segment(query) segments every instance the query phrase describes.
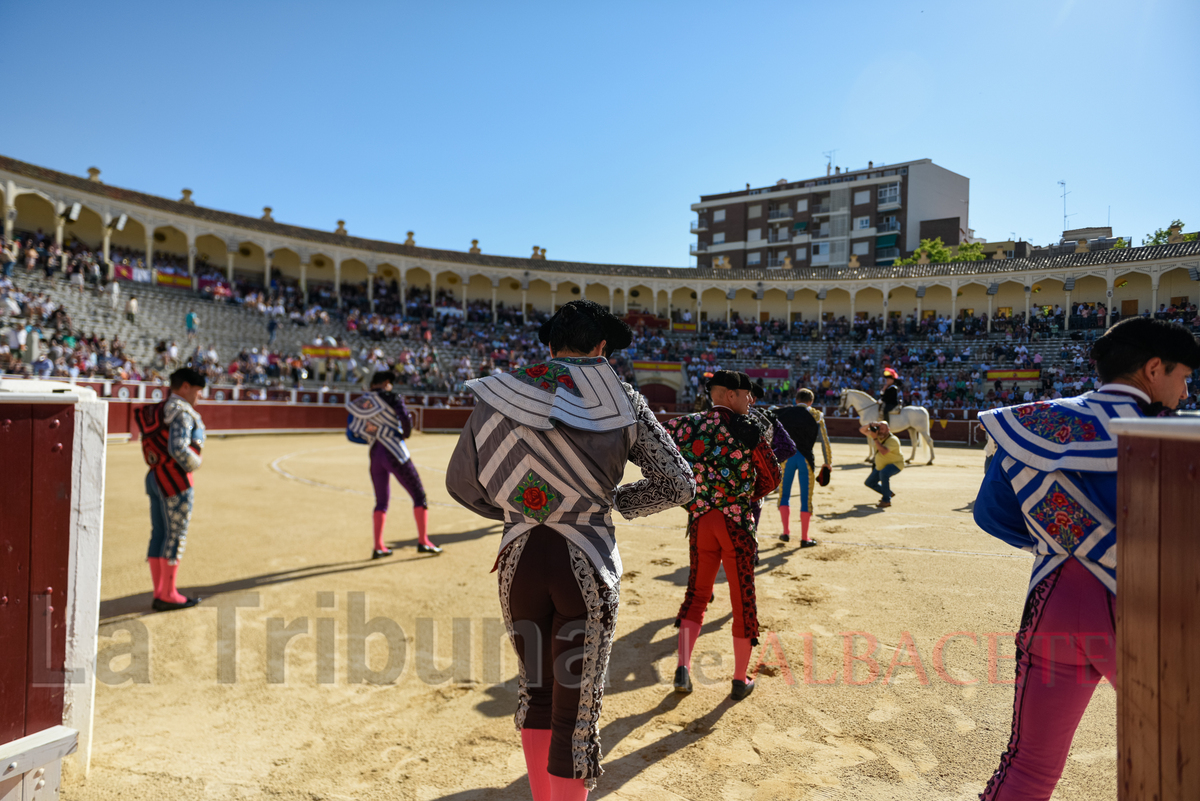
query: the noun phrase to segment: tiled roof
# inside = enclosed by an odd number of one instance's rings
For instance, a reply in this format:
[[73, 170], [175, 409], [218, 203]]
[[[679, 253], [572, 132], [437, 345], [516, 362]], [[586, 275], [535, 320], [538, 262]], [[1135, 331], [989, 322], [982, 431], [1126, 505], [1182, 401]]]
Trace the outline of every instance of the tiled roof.
[[290, 225], [174, 201], [154, 195], [121, 188], [0, 156], [0, 170], [85, 193], [216, 224], [301, 241], [318, 251], [323, 245], [367, 251], [384, 261], [390, 255], [428, 261], [440, 261], [502, 269], [507, 272], [532, 271], [645, 279], [668, 279], [680, 282], [734, 281], [793, 282], [822, 283], [855, 280], [905, 280], [1033, 271], [1050, 272], [1142, 261], [1200, 255], [1200, 241], [1158, 246], [1131, 248], [1047, 257], [884, 267], [797, 267], [790, 270], [752, 267], [742, 269], [680, 268], [539, 260], [418, 247]]

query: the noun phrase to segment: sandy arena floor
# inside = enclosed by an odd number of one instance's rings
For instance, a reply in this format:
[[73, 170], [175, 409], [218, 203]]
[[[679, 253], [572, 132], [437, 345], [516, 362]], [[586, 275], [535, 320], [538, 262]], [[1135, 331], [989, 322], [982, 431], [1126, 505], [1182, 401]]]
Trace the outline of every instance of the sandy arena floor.
[[[410, 443], [430, 495], [430, 534], [447, 549], [440, 557], [418, 557], [408, 496], [395, 487], [387, 537], [401, 550], [392, 559], [370, 562], [370, 489], [365, 449], [334, 435], [212, 439], [197, 477], [196, 508], [181, 574], [182, 589], [207, 597], [196, 609], [152, 615], [145, 552], [149, 524], [143, 464], [136, 444], [109, 447], [99, 683], [91, 774], [65, 783], [65, 799], [528, 799], [518, 735], [513, 730], [516, 660], [503, 636], [492, 568], [500, 528], [452, 504], [442, 481], [455, 436], [417, 434]], [[754, 695], [739, 704], [729, 701], [732, 650], [728, 593], [721, 583], [696, 651], [697, 692], [685, 697], [671, 693], [676, 631], [672, 625], [686, 581], [688, 559], [682, 510], [617, 525], [626, 573], [602, 727], [605, 772], [592, 799], [970, 799], [982, 789], [1008, 740], [1012, 697], [1012, 634], [1018, 625], [1031, 559], [978, 531], [969, 514], [983, 464], [981, 453], [942, 448], [936, 465], [909, 468], [894, 481], [899, 497], [886, 513], [871, 508], [876, 496], [863, 486], [865, 445], [836, 445], [833, 482], [818, 492], [814, 532], [821, 546], [803, 551], [779, 544], [780, 522], [771, 498], [763, 519], [758, 591], [766, 666]], [[1116, 796], [1115, 694], [1103, 684], [1082, 723], [1055, 799], [1102, 799]], [[846, 656], [869, 654], [873, 640], [878, 667]]]

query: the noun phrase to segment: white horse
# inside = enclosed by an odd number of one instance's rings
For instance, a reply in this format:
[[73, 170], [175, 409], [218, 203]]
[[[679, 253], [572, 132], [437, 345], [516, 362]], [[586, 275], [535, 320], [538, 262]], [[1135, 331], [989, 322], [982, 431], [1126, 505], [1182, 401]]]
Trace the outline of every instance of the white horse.
[[[897, 434], [908, 429], [913, 453], [906, 463], [910, 463], [916, 458], [918, 445], [922, 439], [928, 446], [930, 453], [928, 464], [932, 464], [934, 460], [934, 446], [930, 431], [930, 418], [927, 409], [917, 406], [903, 406], [899, 410], [888, 415], [890, 419], [886, 421], [892, 432]], [[841, 393], [838, 411], [842, 413], [852, 409], [863, 425], [882, 421], [883, 417], [881, 405], [867, 393], [853, 389], [845, 389]]]

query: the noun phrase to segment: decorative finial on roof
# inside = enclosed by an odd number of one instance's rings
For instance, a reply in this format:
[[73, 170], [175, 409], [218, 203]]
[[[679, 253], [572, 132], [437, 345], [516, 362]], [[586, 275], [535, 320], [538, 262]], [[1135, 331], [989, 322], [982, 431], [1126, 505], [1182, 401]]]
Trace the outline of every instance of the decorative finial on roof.
[[530, 258], [534, 260], [541, 258], [540, 254], [540, 250], [539, 246], [535, 245], [534, 244]]
[[849, 268], [859, 268], [860, 264], [858, 260], [858, 255], [852, 253], [849, 260], [848, 265]]
[[1003, 260], [1007, 258], [1006, 252], [1003, 247], [999, 247], [995, 252], [992, 257], [995, 260]]
[[791, 255], [785, 256], [782, 268], [787, 270], [793, 269], [793, 265]]
[[540, 254], [539, 258], [543, 260], [547, 259], [546, 258], [546, 251], [545, 247], [540, 249]]
[[1075, 253], [1088, 253], [1089, 251], [1088, 244], [1086, 239], [1079, 239], [1076, 243]]
[[182, 196], [179, 201], [181, 203], [191, 205], [195, 205], [191, 197], [193, 193], [192, 190], [184, 188], [186, 189], [182, 189]]
[[89, 167], [87, 171], [88, 173], [88, 180], [93, 182], [102, 183], [99, 177], [101, 173], [100, 169], [96, 167]]
[[1168, 243], [1171, 244], [1177, 243], [1183, 241], [1182, 226], [1178, 224], [1172, 224], [1168, 230]]
[[917, 264], [929, 264], [930, 262], [928, 252], [925, 250], [921, 250], [918, 259]]
[[406, 240], [403, 244], [407, 246], [415, 246], [414, 231], [408, 231]]
[[274, 221], [272, 215], [273, 208], [269, 206], [263, 206], [263, 214], [261, 219], [265, 221]]
[[471, 247], [468, 253], [475, 254], [480, 254], [481, 250], [478, 245], [480, 241], [477, 239], [471, 239]]
[[345, 220], [337, 220], [337, 228], [335, 233], [341, 235], [347, 235], [347, 231], [345, 227]]

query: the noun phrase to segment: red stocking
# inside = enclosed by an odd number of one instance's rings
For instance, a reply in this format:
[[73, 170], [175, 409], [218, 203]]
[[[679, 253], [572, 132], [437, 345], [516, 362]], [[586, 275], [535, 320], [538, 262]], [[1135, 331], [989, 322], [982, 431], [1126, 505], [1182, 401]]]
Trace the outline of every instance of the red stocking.
[[157, 596], [160, 600], [178, 604], [188, 601], [176, 588], [176, 583], [178, 564], [170, 564], [167, 560], [163, 560]]
[[162, 566], [165, 560], [157, 557], [149, 557], [148, 561], [152, 579], [154, 596], [158, 598], [158, 588], [160, 583], [161, 577]]
[[373, 516], [374, 546], [375, 551], [382, 551], [386, 550], [383, 538], [383, 534], [387, 513], [384, 511], [374, 511]]
[[690, 669], [691, 658], [693, 649], [701, 629], [700, 624], [686, 619], [681, 622], [678, 638], [678, 665]]
[[753, 648], [750, 638], [742, 638], [734, 637], [733, 640], [735, 660], [735, 672], [733, 677], [735, 680], [746, 681], [748, 665], [751, 657]]
[[801, 527], [802, 529], [801, 538], [804, 542], [809, 540], [809, 527], [812, 514], [811, 512], [801, 512]]
[[786, 505], [780, 505], [779, 510], [781, 518], [784, 535], [790, 535], [790, 506]]
[[427, 517], [428, 509], [425, 507], [414, 507], [413, 512], [417, 528], [418, 538], [418, 543], [427, 546], [432, 546], [427, 534]]
[[551, 731], [547, 729], [539, 729], [523, 728], [520, 733], [533, 801], [548, 801], [552, 798], [550, 782], [551, 778], [547, 768], [551, 737]]
[[550, 801], [586, 801], [588, 794], [583, 779], [569, 779], [552, 775], [549, 775], [551, 790]]

